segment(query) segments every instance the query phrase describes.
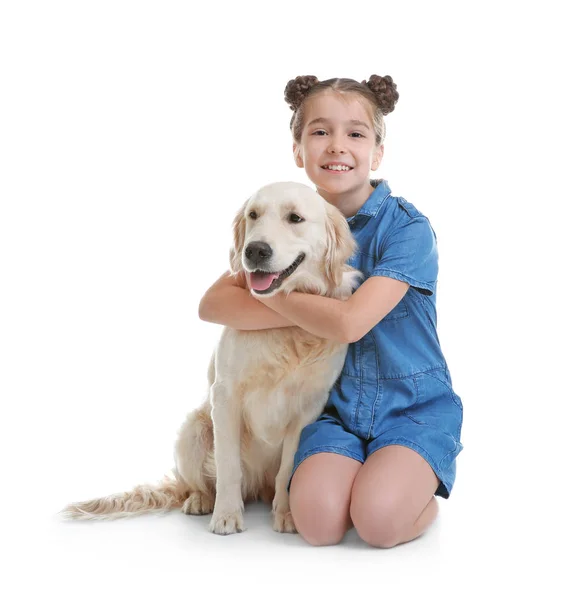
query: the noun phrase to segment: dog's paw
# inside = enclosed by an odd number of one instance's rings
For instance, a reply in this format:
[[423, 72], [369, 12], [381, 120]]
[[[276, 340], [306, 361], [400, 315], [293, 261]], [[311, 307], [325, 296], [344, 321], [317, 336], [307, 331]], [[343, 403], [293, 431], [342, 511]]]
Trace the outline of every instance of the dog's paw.
[[201, 492], [196, 491], [191, 493], [183, 505], [181, 510], [184, 514], [197, 515], [202, 515], [209, 514], [213, 511], [214, 499], [210, 496]]
[[213, 514], [209, 527], [210, 531], [216, 534], [223, 535], [227, 535], [244, 531], [245, 529], [241, 510], [236, 512], [228, 514]]
[[273, 529], [278, 532], [283, 533], [297, 533], [297, 531], [290, 511], [282, 511], [278, 510], [273, 512], [274, 522]]

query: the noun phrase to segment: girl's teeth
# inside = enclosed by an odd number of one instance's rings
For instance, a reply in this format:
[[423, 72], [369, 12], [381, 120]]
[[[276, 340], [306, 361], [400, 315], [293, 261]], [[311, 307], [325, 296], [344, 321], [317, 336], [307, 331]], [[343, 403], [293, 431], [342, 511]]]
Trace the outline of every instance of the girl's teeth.
[[335, 170], [342, 171], [340, 170], [349, 171], [350, 169], [350, 168], [346, 166], [338, 165], [330, 165], [324, 168], [331, 170]]

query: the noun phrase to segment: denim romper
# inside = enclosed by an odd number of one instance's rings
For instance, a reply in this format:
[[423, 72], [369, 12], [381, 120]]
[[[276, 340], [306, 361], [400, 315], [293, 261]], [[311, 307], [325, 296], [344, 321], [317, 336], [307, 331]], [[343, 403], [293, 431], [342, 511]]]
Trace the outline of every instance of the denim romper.
[[366, 279], [371, 276], [384, 276], [407, 282], [410, 286], [406, 294], [396, 307], [359, 341], [350, 344], [342, 372], [331, 391], [324, 411], [316, 421], [303, 429], [295, 456], [292, 476], [301, 462], [311, 455], [322, 452], [336, 453], [364, 462], [370, 454], [387, 445], [401, 445], [416, 451], [429, 463], [440, 481], [436, 495], [448, 498], [455, 479], [455, 460], [462, 448], [460, 441], [463, 412], [461, 399], [453, 390], [450, 374], [439, 344], [436, 328], [436, 303], [435, 296], [438, 268], [438, 258], [435, 234], [427, 218], [403, 198], [392, 196], [386, 180], [373, 180], [374, 191], [355, 215], [347, 220], [358, 245], [357, 252], [348, 263], [363, 273]]

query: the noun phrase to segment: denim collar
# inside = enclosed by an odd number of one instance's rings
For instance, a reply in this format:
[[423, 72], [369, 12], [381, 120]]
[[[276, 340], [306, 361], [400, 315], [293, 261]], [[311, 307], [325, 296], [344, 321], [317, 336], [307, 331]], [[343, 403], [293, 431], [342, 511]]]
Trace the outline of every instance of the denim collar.
[[386, 180], [382, 179], [370, 180], [371, 185], [375, 188], [365, 202], [359, 209], [356, 214], [346, 219], [349, 224], [353, 223], [358, 215], [363, 215], [367, 217], [375, 217], [377, 214], [382, 204], [391, 193], [390, 188]]

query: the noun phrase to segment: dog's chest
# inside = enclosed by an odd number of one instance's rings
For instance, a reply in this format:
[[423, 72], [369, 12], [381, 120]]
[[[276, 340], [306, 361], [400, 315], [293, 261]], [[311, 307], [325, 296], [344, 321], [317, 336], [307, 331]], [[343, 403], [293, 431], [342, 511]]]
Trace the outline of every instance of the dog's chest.
[[328, 392], [342, 368], [347, 346], [315, 337], [296, 327], [272, 330], [249, 332], [237, 332], [225, 330], [218, 349], [216, 358], [217, 378], [227, 383], [234, 400], [241, 403], [244, 422], [256, 437], [272, 445], [280, 444], [289, 425], [304, 414], [319, 414], [327, 399]]
[[310, 369], [316, 370], [318, 364], [329, 363], [332, 358], [345, 352], [346, 345], [317, 337], [297, 327], [289, 327], [275, 329], [252, 331], [238, 331], [228, 328], [224, 329], [216, 354], [216, 364], [217, 374], [223, 379], [253, 379], [257, 385], [262, 383], [266, 385], [286, 379], [292, 379], [298, 370], [301, 374]]

